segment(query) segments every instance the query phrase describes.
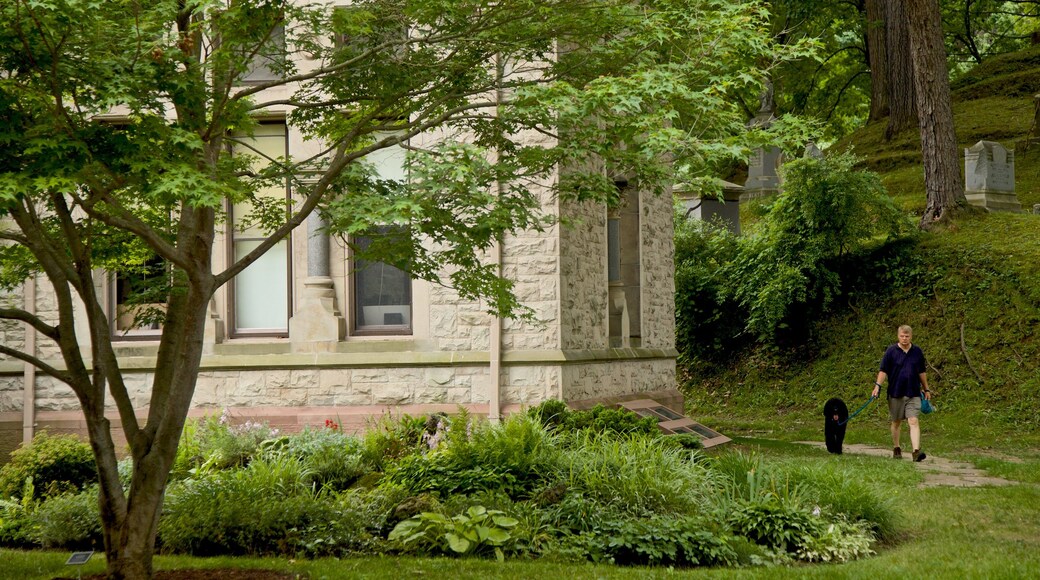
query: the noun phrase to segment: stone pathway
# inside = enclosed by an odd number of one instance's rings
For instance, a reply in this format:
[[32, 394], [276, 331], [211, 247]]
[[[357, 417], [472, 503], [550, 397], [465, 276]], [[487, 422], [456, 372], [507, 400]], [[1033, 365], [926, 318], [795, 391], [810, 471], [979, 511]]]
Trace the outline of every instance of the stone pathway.
[[[968, 463], [943, 458], [928, 454], [925, 460], [913, 465], [924, 472], [924, 479], [918, 487], [936, 487], [941, 486], [972, 487], [1010, 485], [1014, 482], [998, 477], [988, 475], [985, 471], [977, 469]], [[892, 450], [863, 444], [844, 444], [843, 453], [868, 455], [891, 458]], [[800, 443], [823, 449], [827, 448], [824, 442], [801, 441]], [[910, 461], [910, 452], [904, 452], [903, 461]]]

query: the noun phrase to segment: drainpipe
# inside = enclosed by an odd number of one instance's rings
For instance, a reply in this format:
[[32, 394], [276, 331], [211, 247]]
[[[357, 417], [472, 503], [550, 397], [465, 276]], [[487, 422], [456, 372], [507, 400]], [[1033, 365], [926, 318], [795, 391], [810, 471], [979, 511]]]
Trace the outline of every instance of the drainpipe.
[[[489, 341], [489, 399], [488, 420], [497, 423], [502, 419], [501, 408], [501, 366], [502, 320], [500, 316], [494, 316], [490, 324]], [[503, 86], [505, 64], [500, 54], [496, 54], [496, 99], [498, 103], [503, 102], [506, 96]], [[496, 276], [502, 276], [502, 255], [501, 240], [496, 240], [490, 249], [491, 258], [493, 262]], [[497, 184], [498, 197], [501, 198], [503, 191], [503, 185], [500, 180]]]
[[[35, 385], [36, 367], [25, 361], [23, 375], [23, 442], [30, 443], [34, 435], [35, 419]], [[24, 310], [31, 315], [35, 314], [36, 290], [35, 277], [31, 277], [24, 283], [23, 292]], [[36, 330], [30, 325], [25, 323], [24, 353], [35, 355], [36, 347]]]
[[[501, 420], [501, 360], [502, 318], [496, 315], [491, 322], [490, 335], [490, 356], [489, 371], [490, 375], [489, 408], [488, 417], [490, 421], [497, 422]], [[491, 248], [491, 256], [498, 276], [502, 276], [502, 259], [500, 242], [496, 241]]]

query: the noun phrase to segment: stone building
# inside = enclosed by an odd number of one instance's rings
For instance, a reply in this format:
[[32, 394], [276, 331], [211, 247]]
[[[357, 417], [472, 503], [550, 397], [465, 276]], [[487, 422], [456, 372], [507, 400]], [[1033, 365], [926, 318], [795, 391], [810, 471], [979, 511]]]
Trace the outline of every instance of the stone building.
[[[520, 322], [487, 315], [485, 304], [463, 300], [451, 289], [417, 280], [388, 264], [355, 261], [344, 241], [325, 235], [316, 216], [218, 292], [214, 300], [191, 414], [198, 416], [229, 410], [233, 416], [265, 421], [289, 430], [334, 419], [349, 429], [362, 428], [368, 419], [390, 412], [421, 413], [462, 408], [494, 418], [553, 397], [580, 407], [603, 401], [647, 398], [682, 405], [675, 383], [672, 218], [672, 198], [629, 189], [621, 182], [624, 203], [612, 211], [601, 204], [560, 202], [545, 191], [542, 210], [568, 224], [506, 238], [488, 257], [514, 285], [520, 300], [534, 311], [538, 322]], [[86, 427], [72, 389], [16, 359], [0, 356], [0, 451], [2, 455], [40, 430], [81, 431]], [[147, 405], [160, 329], [133, 327], [133, 312], [121, 304], [125, 285], [133, 282], [111, 273], [97, 272], [96, 284], [108, 297], [109, 315], [122, 367], [139, 409]], [[284, 121], [285, 111], [268, 110], [249, 147], [273, 157], [312, 155], [315, 147]], [[46, 277], [27, 281], [20, 290], [0, 296], [0, 306], [15, 305], [52, 320], [58, 311]], [[60, 359], [57, 347], [17, 322], [1, 321], [0, 341], [56, 364]], [[236, 208], [232, 207], [214, 268], [222, 270], [228, 262], [254, 248], [260, 233], [233, 228]], [[385, 177], [405, 178], [402, 149], [386, 149], [373, 154], [371, 160]], [[292, 196], [294, 192], [275, 188], [268, 195]]]

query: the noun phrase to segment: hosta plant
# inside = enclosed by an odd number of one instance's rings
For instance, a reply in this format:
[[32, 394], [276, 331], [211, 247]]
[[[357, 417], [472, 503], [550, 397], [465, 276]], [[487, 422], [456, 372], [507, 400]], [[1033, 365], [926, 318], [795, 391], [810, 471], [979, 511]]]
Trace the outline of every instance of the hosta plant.
[[482, 506], [472, 506], [465, 512], [451, 517], [435, 512], [424, 512], [401, 522], [391, 531], [388, 539], [399, 544], [403, 550], [425, 553], [442, 553], [452, 555], [482, 555], [493, 552], [500, 561], [504, 559], [503, 548], [515, 541], [511, 531], [519, 521], [498, 510], [488, 510]]

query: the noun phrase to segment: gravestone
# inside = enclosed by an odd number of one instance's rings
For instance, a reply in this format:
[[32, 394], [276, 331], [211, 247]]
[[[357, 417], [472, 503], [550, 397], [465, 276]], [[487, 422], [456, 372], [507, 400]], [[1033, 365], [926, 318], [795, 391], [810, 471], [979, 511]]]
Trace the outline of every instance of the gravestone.
[[[781, 182], [778, 170], [782, 162], [782, 151], [776, 147], [767, 148], [759, 148], [753, 151], [748, 161], [748, 174], [740, 200], [744, 201], [776, 193], [779, 189]], [[768, 128], [774, 121], [773, 84], [766, 81], [760, 104], [760, 111], [746, 124], [750, 128]]]
[[974, 205], [983, 207], [990, 211], [1000, 211], [1021, 212], [1021, 206], [1015, 193], [1014, 172], [1014, 151], [1009, 151], [999, 143], [988, 141], [980, 141], [972, 147], [965, 149], [965, 194], [968, 202]]

